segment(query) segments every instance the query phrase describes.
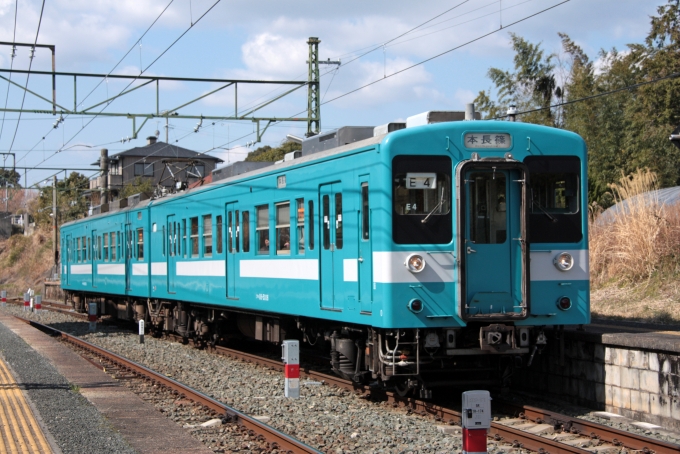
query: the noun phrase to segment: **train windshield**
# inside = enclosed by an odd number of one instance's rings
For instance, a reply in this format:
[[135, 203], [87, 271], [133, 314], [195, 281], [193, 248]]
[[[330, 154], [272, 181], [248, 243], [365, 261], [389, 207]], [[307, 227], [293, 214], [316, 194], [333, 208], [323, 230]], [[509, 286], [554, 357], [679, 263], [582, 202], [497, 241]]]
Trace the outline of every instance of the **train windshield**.
[[396, 156], [393, 161], [392, 184], [393, 208], [393, 237], [396, 244], [445, 244], [451, 242], [452, 234], [451, 193], [452, 189], [451, 174], [451, 161], [449, 157], [441, 156]]
[[531, 243], [552, 243], [577, 242], [582, 239], [582, 210], [580, 206], [580, 158], [573, 156], [532, 156], [525, 159], [530, 175], [529, 235]]

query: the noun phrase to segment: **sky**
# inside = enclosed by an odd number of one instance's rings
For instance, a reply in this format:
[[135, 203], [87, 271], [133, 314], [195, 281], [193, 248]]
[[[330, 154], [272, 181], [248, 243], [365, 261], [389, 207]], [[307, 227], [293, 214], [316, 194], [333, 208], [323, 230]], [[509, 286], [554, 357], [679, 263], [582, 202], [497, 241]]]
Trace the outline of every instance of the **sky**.
[[[261, 0], [0, 0], [0, 42], [54, 45], [56, 72], [230, 80], [307, 81], [308, 37], [319, 37], [319, 60], [341, 61], [340, 65], [321, 65], [321, 132], [344, 126], [376, 126], [430, 110], [463, 110], [481, 90], [493, 88], [487, 74], [490, 67], [511, 70], [514, 62], [509, 33], [514, 33], [552, 53], [560, 53], [559, 32], [568, 34], [595, 61], [601, 48], [625, 50], [628, 43], [641, 43], [649, 32], [650, 18], [667, 0], [425, 0], [322, 1], [300, 0], [293, 2]], [[141, 127], [143, 119], [136, 119], [137, 139], [133, 138], [133, 121], [123, 116], [106, 116], [115, 113], [149, 114], [170, 111], [189, 116], [233, 117], [237, 95], [239, 115], [290, 90], [293, 86], [265, 84], [238, 84], [237, 94], [232, 86], [195, 100], [227, 84], [215, 82], [167, 81], [142, 87], [134, 80], [64, 76], [55, 78], [57, 103], [68, 110], [89, 108], [97, 116], [74, 113], [51, 115], [52, 105], [36, 95], [52, 99], [52, 77], [47, 75], [11, 73], [6, 70], [52, 71], [52, 54], [48, 48], [37, 48], [32, 59], [30, 48], [18, 46], [12, 59], [12, 45], [0, 46], [0, 107], [13, 111], [0, 113], [0, 158], [5, 169], [15, 164], [25, 186], [42, 186], [55, 174], [60, 179], [75, 169], [89, 177], [96, 176], [100, 149], [107, 148], [110, 155], [143, 145], [152, 134], [169, 143], [223, 159], [227, 163], [244, 159], [248, 151], [263, 145], [278, 146], [290, 134], [301, 138], [307, 131], [306, 122], [274, 122], [256, 144], [255, 124], [248, 120], [202, 120], [175, 118], [152, 118]], [[304, 87], [258, 110], [254, 115], [272, 118], [305, 117], [308, 90]], [[130, 88], [138, 88], [122, 97], [110, 99]], [[46, 113], [16, 112], [22, 108]]]

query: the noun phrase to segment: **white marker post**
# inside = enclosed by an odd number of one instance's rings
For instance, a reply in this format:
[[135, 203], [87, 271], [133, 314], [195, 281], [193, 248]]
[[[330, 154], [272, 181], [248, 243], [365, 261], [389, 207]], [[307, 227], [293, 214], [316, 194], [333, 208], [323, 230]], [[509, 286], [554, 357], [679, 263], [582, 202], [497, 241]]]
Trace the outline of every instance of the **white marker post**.
[[139, 328], [140, 344], [144, 344], [144, 333], [145, 329], [144, 326], [144, 320], [139, 320]]
[[487, 433], [491, 423], [491, 398], [489, 392], [484, 390], [468, 391], [462, 393], [462, 417], [463, 439], [462, 454], [487, 454]]
[[24, 292], [24, 311], [28, 311], [30, 307], [30, 293], [26, 292], [25, 294]]
[[97, 314], [97, 303], [95, 302], [90, 302], [92, 303], [88, 303], [88, 309], [89, 331], [91, 332], [95, 332], [96, 330]]
[[299, 398], [300, 394], [299, 375], [300, 375], [299, 362], [299, 341], [295, 340], [284, 340], [282, 347], [282, 357], [285, 367], [285, 397], [292, 398]]
[[41, 295], [37, 295], [35, 296], [34, 311], [35, 313], [39, 313], [41, 310], [41, 305], [42, 297]]
[[6, 306], [6, 296], [7, 292], [4, 290], [3, 289], [0, 293], [1, 297], [1, 303], [3, 307]]

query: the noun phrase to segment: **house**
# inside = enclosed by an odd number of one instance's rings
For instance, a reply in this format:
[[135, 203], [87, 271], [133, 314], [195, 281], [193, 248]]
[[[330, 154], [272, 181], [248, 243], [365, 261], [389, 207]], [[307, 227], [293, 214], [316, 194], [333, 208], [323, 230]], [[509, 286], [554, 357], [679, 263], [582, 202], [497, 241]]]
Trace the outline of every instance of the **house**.
[[[157, 140], [156, 136], [147, 137], [147, 145], [134, 148], [109, 156], [109, 173], [108, 178], [109, 200], [115, 200], [123, 186], [134, 182], [136, 178], [151, 179], [154, 186], [160, 185], [169, 189], [176, 187], [178, 183], [188, 185], [211, 173], [219, 163], [223, 163], [221, 159]], [[93, 199], [99, 199], [99, 189], [103, 187], [104, 177], [100, 176], [90, 180], [90, 188], [93, 192]], [[100, 165], [99, 159], [91, 165]], [[92, 205], [98, 204], [98, 200], [92, 200]]]

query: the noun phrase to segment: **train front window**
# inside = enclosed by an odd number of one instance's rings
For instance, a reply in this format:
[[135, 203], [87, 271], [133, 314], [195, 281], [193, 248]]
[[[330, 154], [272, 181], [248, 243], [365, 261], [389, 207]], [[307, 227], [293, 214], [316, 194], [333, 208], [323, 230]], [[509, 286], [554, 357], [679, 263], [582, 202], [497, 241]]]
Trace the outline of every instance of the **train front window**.
[[532, 156], [526, 158], [525, 162], [529, 169], [530, 190], [529, 217], [529, 242], [534, 243], [572, 243], [580, 241], [583, 237], [582, 224], [582, 210], [580, 204], [580, 171], [581, 163], [579, 158], [575, 156]]
[[452, 227], [451, 196], [452, 192], [451, 173], [451, 158], [444, 156], [398, 156], [393, 159], [392, 183], [393, 209], [393, 238], [396, 244], [446, 244], [452, 241]]

